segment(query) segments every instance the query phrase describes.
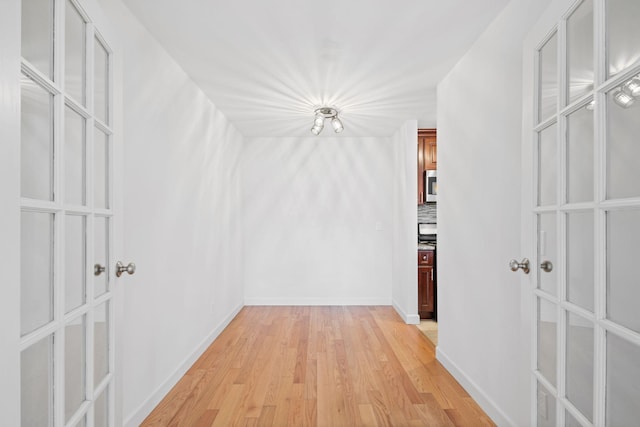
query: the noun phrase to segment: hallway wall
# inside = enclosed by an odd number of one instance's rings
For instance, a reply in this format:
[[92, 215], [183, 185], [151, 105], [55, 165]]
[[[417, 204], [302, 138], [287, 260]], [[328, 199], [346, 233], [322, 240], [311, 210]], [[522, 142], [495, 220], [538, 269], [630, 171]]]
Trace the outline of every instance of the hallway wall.
[[308, 138], [247, 138], [244, 145], [243, 158], [243, 204], [244, 258], [245, 302], [249, 305], [275, 304], [332, 305], [391, 305], [392, 168], [393, 150], [389, 138], [358, 138], [327, 136], [315, 137], [310, 134]]
[[241, 228], [237, 220], [240, 204], [239, 159], [243, 138], [120, 1], [109, 0], [100, 2], [124, 41], [124, 96], [124, 261], [137, 263], [137, 272], [120, 280], [124, 295], [122, 338], [120, 352], [122, 359], [123, 416], [126, 425], [138, 425], [243, 305]]
[[417, 183], [416, 176], [417, 154], [416, 146], [417, 142], [417, 120], [407, 120], [392, 137], [394, 166], [393, 173], [393, 189], [392, 208], [393, 212], [392, 257], [392, 288], [393, 306], [407, 324], [419, 324], [416, 256], [417, 252], [417, 210], [416, 205]]
[[528, 425], [527, 411], [529, 391], [522, 380], [528, 369], [521, 364], [521, 350], [527, 347], [528, 333], [521, 334], [520, 299], [521, 277], [508, 269], [509, 259], [522, 257], [520, 244], [522, 85], [522, 44], [525, 36], [550, 1], [522, 0], [511, 2], [441, 83], [438, 88], [438, 234], [438, 281], [439, 335], [438, 358], [470, 393], [498, 425]]

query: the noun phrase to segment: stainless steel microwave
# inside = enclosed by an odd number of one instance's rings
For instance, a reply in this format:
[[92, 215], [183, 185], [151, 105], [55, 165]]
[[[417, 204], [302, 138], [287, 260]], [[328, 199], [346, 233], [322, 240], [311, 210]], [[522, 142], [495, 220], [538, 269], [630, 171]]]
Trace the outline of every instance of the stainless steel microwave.
[[438, 188], [437, 181], [437, 170], [426, 170], [424, 176], [425, 200], [427, 202], [437, 202], [437, 192]]

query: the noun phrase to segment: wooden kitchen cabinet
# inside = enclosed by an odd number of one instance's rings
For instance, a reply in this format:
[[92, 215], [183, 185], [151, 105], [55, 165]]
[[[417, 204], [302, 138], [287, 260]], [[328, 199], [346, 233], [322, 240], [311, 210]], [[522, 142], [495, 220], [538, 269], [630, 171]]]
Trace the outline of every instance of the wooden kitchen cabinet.
[[436, 281], [435, 272], [435, 250], [418, 250], [418, 308], [420, 319], [428, 319], [435, 318], [436, 313], [435, 286]]
[[424, 172], [428, 170], [437, 170], [437, 133], [436, 129], [418, 129], [417, 148], [417, 178], [418, 186], [417, 201], [419, 205], [425, 203]]

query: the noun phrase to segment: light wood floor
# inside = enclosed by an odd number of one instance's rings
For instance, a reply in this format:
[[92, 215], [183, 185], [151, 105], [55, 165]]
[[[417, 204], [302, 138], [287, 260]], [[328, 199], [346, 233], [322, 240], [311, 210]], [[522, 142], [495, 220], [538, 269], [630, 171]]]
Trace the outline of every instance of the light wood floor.
[[391, 307], [245, 307], [149, 416], [144, 422], [144, 426], [369, 426], [494, 426], [491, 421], [463, 389], [435, 359], [433, 344], [414, 326], [405, 324]]

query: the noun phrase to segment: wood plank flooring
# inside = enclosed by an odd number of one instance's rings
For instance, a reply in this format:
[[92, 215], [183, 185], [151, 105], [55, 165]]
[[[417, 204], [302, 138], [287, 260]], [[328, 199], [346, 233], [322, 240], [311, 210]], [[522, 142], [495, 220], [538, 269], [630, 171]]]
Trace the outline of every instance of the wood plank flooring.
[[147, 418], [142, 426], [380, 426], [491, 426], [495, 425], [435, 358], [433, 344], [414, 326], [405, 324], [391, 307], [254, 307], [245, 307]]

